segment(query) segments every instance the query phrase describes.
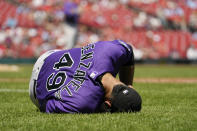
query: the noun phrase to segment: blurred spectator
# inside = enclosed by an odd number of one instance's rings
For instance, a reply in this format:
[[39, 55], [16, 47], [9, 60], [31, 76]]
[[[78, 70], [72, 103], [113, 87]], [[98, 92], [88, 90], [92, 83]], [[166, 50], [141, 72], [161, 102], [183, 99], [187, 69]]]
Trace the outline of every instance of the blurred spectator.
[[169, 58], [173, 60], [177, 60], [180, 59], [180, 55], [176, 49], [171, 49], [170, 53], [169, 54]]
[[[78, 33], [78, 29], [79, 17], [80, 11], [78, 6], [73, 0], [69, 0], [65, 2], [64, 5], [65, 22], [64, 32], [66, 32], [66, 33], [67, 38], [66, 36], [67, 41], [66, 44], [64, 48], [69, 49], [69, 48], [73, 48], [76, 45]], [[63, 38], [59, 40], [61, 40], [65, 38], [61, 37]]]
[[194, 32], [192, 35], [192, 39], [193, 41], [197, 41], [197, 32]]
[[150, 17], [149, 20], [149, 24], [151, 29], [155, 30], [160, 28], [162, 26], [161, 22], [158, 18], [152, 17]]
[[9, 17], [6, 22], [5, 25], [7, 27], [13, 28], [16, 27], [17, 23], [17, 20], [15, 18]]
[[139, 12], [138, 16], [134, 19], [134, 26], [138, 28], [145, 28], [146, 27], [147, 15], [145, 12]]
[[190, 29], [193, 33], [197, 28], [197, 11], [193, 11], [190, 16], [189, 19], [189, 23]]
[[181, 16], [185, 15], [184, 14], [184, 13], [183, 9], [179, 7], [176, 3], [172, 1], [168, 1], [167, 3], [167, 7], [164, 9], [164, 13], [166, 17]]
[[187, 54], [186, 55], [188, 60], [197, 60], [197, 50], [193, 44], [191, 44], [189, 48], [187, 50]]
[[136, 48], [132, 45], [133, 50], [134, 54], [134, 59], [137, 60], [142, 60], [144, 57], [144, 52], [141, 50]]
[[32, 0], [32, 3], [33, 7], [39, 7], [43, 5], [44, 4], [44, 0]]
[[6, 34], [5, 31], [1, 30], [0, 33], [0, 43], [3, 43], [4, 42], [6, 38]]
[[187, 0], [186, 3], [187, 6], [192, 9], [197, 9], [197, 1], [195, 0]]
[[40, 10], [36, 11], [35, 11], [33, 15], [34, 20], [37, 25], [41, 25], [44, 24], [47, 17], [47, 16], [46, 12], [42, 11], [38, 11]]

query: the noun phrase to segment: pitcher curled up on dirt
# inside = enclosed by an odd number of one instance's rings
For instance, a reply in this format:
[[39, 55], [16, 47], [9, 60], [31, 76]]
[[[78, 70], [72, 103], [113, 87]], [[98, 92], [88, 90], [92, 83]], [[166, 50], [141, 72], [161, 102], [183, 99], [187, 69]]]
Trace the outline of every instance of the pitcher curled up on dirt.
[[[120, 112], [139, 112], [141, 109], [142, 101], [141, 97], [133, 87], [134, 65], [134, 56], [133, 52], [132, 47], [123, 41], [119, 40], [115, 40], [113, 41], [101, 41], [94, 43], [89, 44], [81, 48], [75, 48], [68, 50], [52, 50], [45, 53], [38, 59], [34, 66], [29, 86], [30, 88], [30, 97], [33, 103], [38, 107], [41, 112], [52, 113], [81, 113]], [[119, 79], [116, 78], [116, 76], [119, 72]]]

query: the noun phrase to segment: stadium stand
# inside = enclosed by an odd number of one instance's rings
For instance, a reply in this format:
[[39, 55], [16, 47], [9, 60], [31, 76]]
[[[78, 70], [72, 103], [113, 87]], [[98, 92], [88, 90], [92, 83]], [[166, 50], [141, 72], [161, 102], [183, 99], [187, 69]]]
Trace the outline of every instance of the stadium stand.
[[[106, 40], [121, 39], [133, 45], [138, 50], [142, 51], [141, 59], [157, 59], [161, 58], [180, 59], [187, 59], [187, 50], [191, 45], [197, 49], [197, 2], [194, 0], [119, 0], [115, 1], [111, 0], [103, 0], [99, 1], [93, 0], [73, 0], [79, 5], [80, 22], [79, 27], [79, 34], [76, 47], [82, 46], [88, 43], [100, 40]], [[0, 58], [5, 58], [9, 57], [18, 58], [28, 58], [37, 57], [44, 52], [51, 49], [59, 48], [61, 49], [66, 47], [62, 44], [66, 42], [66, 34], [62, 28], [64, 21], [63, 5], [66, 0], [8, 0], [4, 1], [0, 0], [0, 7], [1, 8], [0, 15]]]

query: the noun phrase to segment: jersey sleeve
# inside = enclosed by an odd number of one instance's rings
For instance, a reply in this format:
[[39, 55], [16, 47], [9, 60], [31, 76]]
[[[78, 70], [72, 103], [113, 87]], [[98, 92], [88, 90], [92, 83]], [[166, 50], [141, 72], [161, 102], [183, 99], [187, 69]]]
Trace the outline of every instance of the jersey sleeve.
[[107, 72], [111, 73], [114, 76], [116, 76], [121, 66], [133, 65], [134, 63], [132, 47], [124, 42], [125, 41], [118, 40], [114, 40], [116, 41], [105, 41], [99, 42], [95, 44], [94, 54], [94, 58], [92, 66], [90, 70], [89, 71], [89, 75], [92, 79], [96, 79], [99, 76]]
[[126, 64], [126, 65], [130, 66], [128, 65], [134, 65], [135, 63], [134, 57], [133, 50], [132, 46], [121, 40], [115, 40], [122, 45], [122, 46], [126, 48], [127, 52], [127, 56], [128, 60]]

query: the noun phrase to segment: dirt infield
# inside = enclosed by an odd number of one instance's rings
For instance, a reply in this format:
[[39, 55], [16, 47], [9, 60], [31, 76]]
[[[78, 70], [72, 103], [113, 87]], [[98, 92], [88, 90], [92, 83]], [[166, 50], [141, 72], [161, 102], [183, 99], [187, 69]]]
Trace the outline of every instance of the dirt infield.
[[24, 78], [0, 78], [0, 82], [27, 82], [31, 79]]
[[[139, 83], [197, 83], [197, 78], [134, 78], [134, 82]], [[30, 79], [24, 78], [0, 78], [0, 82], [29, 82]]]
[[134, 82], [141, 83], [197, 83], [197, 78], [136, 78], [135, 77]]
[[19, 71], [19, 67], [16, 65], [10, 65], [4, 64], [0, 64], [0, 72], [18, 72]]

